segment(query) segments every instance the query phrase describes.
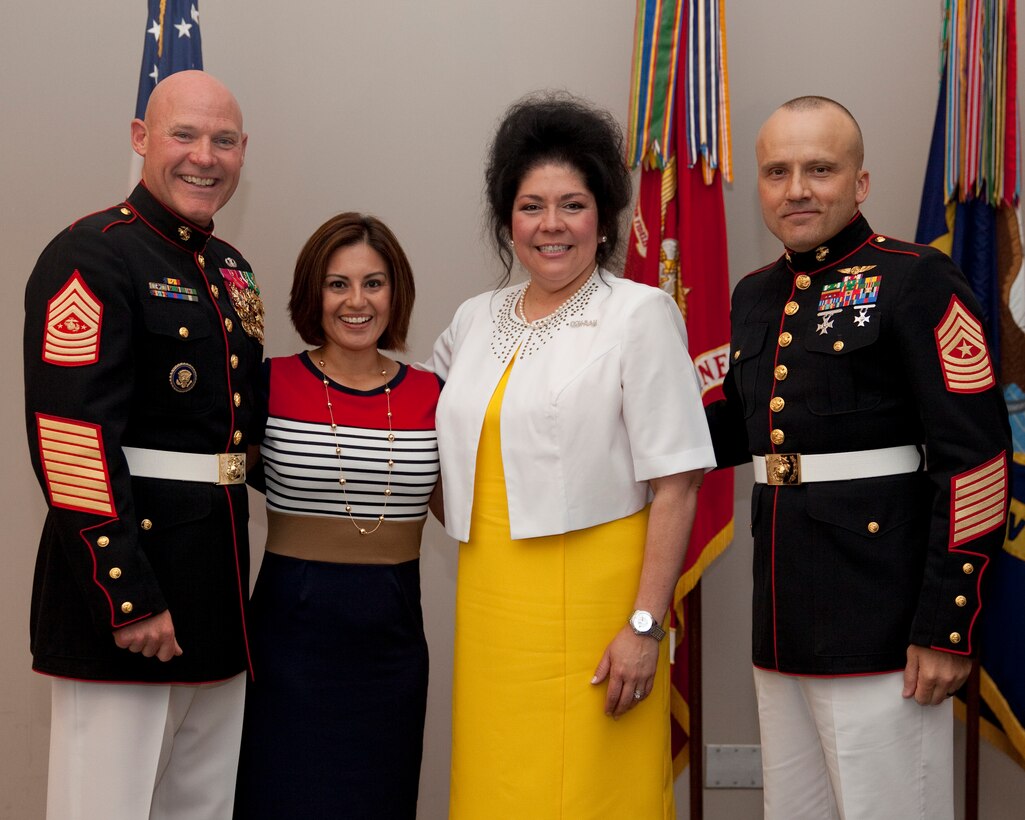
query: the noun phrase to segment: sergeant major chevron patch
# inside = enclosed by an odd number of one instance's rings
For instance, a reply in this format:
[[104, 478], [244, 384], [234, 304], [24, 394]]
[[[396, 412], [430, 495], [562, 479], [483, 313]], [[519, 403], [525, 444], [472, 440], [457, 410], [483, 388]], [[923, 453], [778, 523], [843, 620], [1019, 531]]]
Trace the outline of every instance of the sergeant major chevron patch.
[[948, 391], [956, 393], [977, 393], [988, 389], [996, 383], [982, 325], [978, 320], [955, 295], [951, 299], [946, 314], [934, 331], [942, 371]]
[[42, 356], [43, 360], [51, 364], [62, 366], [79, 366], [92, 364], [98, 361], [101, 323], [103, 309], [102, 305], [89, 289], [77, 269], [57, 294], [48, 302]]

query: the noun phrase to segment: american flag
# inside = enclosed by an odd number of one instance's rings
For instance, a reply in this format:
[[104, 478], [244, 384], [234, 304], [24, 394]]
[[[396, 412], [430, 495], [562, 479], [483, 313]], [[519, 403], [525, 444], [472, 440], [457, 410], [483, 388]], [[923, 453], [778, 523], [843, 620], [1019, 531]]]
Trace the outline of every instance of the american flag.
[[198, 0], [147, 0], [148, 6], [147, 26], [140, 73], [135, 116], [142, 120], [152, 90], [160, 80], [178, 71], [203, 68]]

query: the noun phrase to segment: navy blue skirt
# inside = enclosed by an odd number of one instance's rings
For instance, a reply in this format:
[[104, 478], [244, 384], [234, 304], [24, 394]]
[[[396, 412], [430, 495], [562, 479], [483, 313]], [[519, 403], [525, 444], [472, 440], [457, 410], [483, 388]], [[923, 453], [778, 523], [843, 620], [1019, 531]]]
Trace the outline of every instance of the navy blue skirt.
[[428, 657], [420, 598], [419, 560], [393, 565], [342, 564], [308, 561], [266, 552], [252, 598], [248, 628], [255, 677], [248, 683], [235, 808], [235, 820], [344, 818], [415, 819], [422, 750], [428, 676]]

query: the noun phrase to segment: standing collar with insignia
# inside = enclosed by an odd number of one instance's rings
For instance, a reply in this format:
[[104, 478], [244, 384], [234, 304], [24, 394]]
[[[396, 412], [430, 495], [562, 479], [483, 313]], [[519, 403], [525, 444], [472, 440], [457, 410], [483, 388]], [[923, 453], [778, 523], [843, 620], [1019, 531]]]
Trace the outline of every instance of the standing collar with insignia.
[[874, 234], [863, 215], [859, 212], [840, 232], [826, 242], [809, 251], [797, 252], [787, 249], [785, 257], [790, 269], [796, 272], [811, 272], [831, 267], [865, 243]]
[[191, 253], [197, 253], [203, 251], [212, 233], [213, 227], [212, 223], [206, 228], [200, 228], [160, 203], [148, 190], [141, 181], [128, 198], [127, 204], [147, 226], [172, 243]]

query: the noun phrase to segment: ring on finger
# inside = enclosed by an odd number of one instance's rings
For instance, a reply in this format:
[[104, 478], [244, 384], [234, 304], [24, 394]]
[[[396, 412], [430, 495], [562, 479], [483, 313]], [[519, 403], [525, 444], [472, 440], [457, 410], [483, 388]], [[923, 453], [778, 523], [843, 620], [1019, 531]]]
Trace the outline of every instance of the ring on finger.
[[642, 699], [644, 695], [642, 691], [636, 688], [633, 693], [633, 698], [638, 701]]

